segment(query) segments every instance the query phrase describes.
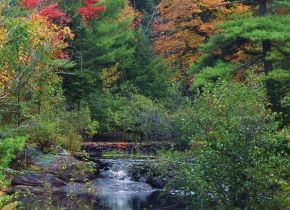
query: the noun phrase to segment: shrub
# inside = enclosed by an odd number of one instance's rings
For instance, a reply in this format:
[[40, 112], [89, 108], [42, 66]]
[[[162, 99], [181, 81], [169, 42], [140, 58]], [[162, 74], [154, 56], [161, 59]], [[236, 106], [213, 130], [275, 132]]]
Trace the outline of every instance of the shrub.
[[8, 167], [8, 165], [13, 158], [15, 157], [15, 153], [19, 151], [23, 148], [26, 138], [21, 136], [16, 136], [18, 137], [12, 137], [0, 140], [0, 167], [4, 168]]
[[168, 118], [168, 114], [166, 111], [158, 102], [154, 101], [148, 97], [138, 94], [137, 91], [131, 89], [124, 89], [117, 94], [107, 91], [106, 91], [101, 94], [96, 94], [91, 97], [91, 107], [94, 118], [101, 122], [100, 125], [101, 134], [106, 134], [121, 133], [122, 137], [139, 139], [144, 140], [165, 140], [170, 139], [170, 124]]
[[253, 84], [249, 85], [232, 83], [222, 83], [221, 85], [213, 88], [206, 88], [202, 94], [194, 101], [192, 108], [192, 112], [188, 115], [192, 118], [190, 123], [184, 124], [194, 131], [188, 141], [202, 141], [204, 145], [201, 151], [196, 157], [195, 165], [189, 164], [183, 164], [179, 174], [175, 179], [175, 185], [179, 188], [187, 192], [190, 200], [195, 208], [247, 209], [261, 209], [276, 208], [275, 194], [279, 191], [280, 185], [287, 176], [281, 171], [289, 166], [289, 161], [285, 158], [286, 154], [280, 149], [281, 138], [277, 138], [277, 132], [278, 124], [275, 120], [276, 116], [267, 109], [267, 99], [262, 86], [258, 84]]
[[170, 126], [168, 113], [166, 111], [161, 105], [147, 97], [141, 95], [135, 94], [137, 95], [132, 96], [128, 102], [128, 109], [123, 111], [124, 116], [131, 116], [131, 122], [124, 128], [128, 131], [135, 133], [140, 133], [142, 139], [151, 140], [169, 140], [171, 136], [170, 135]]
[[24, 146], [25, 141], [26, 139], [25, 137], [17, 136], [18, 137], [13, 137], [2, 139], [0, 139], [0, 187], [1, 185], [0, 192], [0, 209], [15, 209], [17, 203], [13, 202], [13, 196], [10, 196], [3, 193], [3, 192], [9, 184], [4, 169], [6, 169], [11, 161], [15, 156], [17, 152], [21, 150]]
[[98, 123], [95, 121], [91, 121], [90, 113], [89, 108], [85, 107], [80, 109], [80, 111], [72, 111], [58, 110], [52, 113], [42, 114], [33, 118], [24, 125], [23, 126], [22, 132], [27, 132], [29, 142], [39, 144], [43, 149], [48, 148], [53, 145], [59, 145], [68, 150], [72, 152], [78, 151], [80, 149], [82, 140], [82, 136], [87, 138], [95, 133], [98, 127]]

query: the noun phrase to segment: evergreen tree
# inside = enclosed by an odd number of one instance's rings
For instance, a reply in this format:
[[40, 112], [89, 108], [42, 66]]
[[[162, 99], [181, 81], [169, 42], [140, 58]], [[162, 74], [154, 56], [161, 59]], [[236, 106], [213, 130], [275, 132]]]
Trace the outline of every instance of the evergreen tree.
[[[246, 14], [236, 16], [231, 20], [225, 22], [224, 24], [220, 25], [221, 33], [211, 37], [207, 43], [202, 46], [201, 51], [203, 55], [199, 60], [191, 66], [190, 71], [194, 78], [193, 87], [201, 86], [210, 81], [214, 81], [219, 78], [230, 78], [234, 75], [239, 74], [245, 70], [250, 68], [254, 69], [258, 72], [263, 71], [265, 77], [268, 95], [274, 111], [283, 111], [280, 101], [290, 92], [287, 86], [290, 80], [289, 66], [290, 46], [290, 16], [288, 14], [290, 7], [290, 2], [283, 0], [270, 1], [268, 0], [249, 1], [252, 5], [253, 11]], [[284, 86], [284, 91], [280, 90]]]
[[134, 38], [133, 30], [129, 29], [134, 17], [133, 9], [128, 6], [127, 0], [110, 0], [105, 3], [105, 10], [100, 17], [98, 21], [92, 22], [91, 27], [87, 28], [83, 36], [79, 38], [79, 41], [82, 45], [82, 61], [83, 69], [87, 69], [93, 71], [97, 71], [106, 68], [110, 68], [113, 66], [117, 65], [119, 70], [125, 71], [133, 62], [133, 54], [135, 50], [133, 46]]
[[105, 9], [96, 21], [92, 21], [84, 28], [79, 28], [76, 21], [75, 26], [78, 31], [76, 40], [72, 44], [73, 57], [77, 64], [75, 68], [75, 74], [65, 76], [65, 92], [70, 102], [79, 104], [82, 99], [88, 100], [88, 95], [98, 89], [102, 89], [103, 85], [103, 75], [115, 76], [110, 72], [114, 72], [119, 76], [126, 76], [128, 69], [132, 66], [133, 60], [133, 55], [135, 51], [134, 44], [134, 33], [131, 27], [134, 17], [133, 9], [128, 4], [127, 0], [109, 0], [101, 3]]
[[135, 61], [133, 67], [129, 73], [128, 79], [133, 81], [135, 86], [145, 95], [154, 97], [159, 98], [166, 96], [167, 91], [170, 84], [170, 80], [171, 70], [165, 63], [162, 59], [154, 55], [152, 50], [150, 41], [143, 31], [144, 30], [139, 30], [136, 34], [136, 51], [134, 55]]

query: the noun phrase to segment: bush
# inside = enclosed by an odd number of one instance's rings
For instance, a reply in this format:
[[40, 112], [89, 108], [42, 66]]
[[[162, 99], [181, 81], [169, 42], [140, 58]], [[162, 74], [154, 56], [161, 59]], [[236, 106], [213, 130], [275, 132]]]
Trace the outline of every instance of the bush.
[[0, 140], [0, 167], [4, 168], [8, 167], [8, 165], [13, 158], [15, 157], [15, 153], [19, 151], [23, 148], [26, 138], [21, 136], [16, 136], [18, 137], [13, 137]]
[[[161, 105], [144, 96], [136, 94], [137, 95], [132, 96], [128, 102], [128, 109], [121, 111], [124, 117], [126, 116], [131, 116], [131, 122], [126, 125], [125, 129], [130, 132], [135, 133], [140, 133], [142, 139], [149, 140], [170, 140], [171, 136], [170, 135], [170, 125], [168, 113], [166, 111]], [[123, 121], [127, 121], [123, 117]]]
[[158, 103], [149, 98], [139, 94], [135, 91], [134, 87], [127, 87], [117, 94], [107, 91], [101, 94], [94, 95], [91, 99], [91, 107], [94, 118], [101, 122], [100, 125], [101, 134], [109, 134], [120, 133], [123, 138], [132, 138], [142, 140], [166, 140], [170, 139], [170, 125], [168, 119], [168, 114], [164, 108]]
[[0, 187], [1, 185], [0, 192], [0, 209], [4, 208], [5, 205], [6, 209], [14, 209], [17, 204], [13, 202], [13, 196], [6, 195], [1, 191], [4, 191], [8, 185], [9, 184], [4, 169], [6, 169], [11, 161], [15, 156], [17, 152], [21, 150], [24, 146], [24, 145], [26, 138], [24, 137], [16, 136], [18, 137], [13, 137], [2, 139], [0, 139]]
[[279, 149], [281, 140], [277, 136], [278, 123], [274, 120], [276, 116], [267, 109], [267, 99], [262, 86], [258, 84], [247, 85], [232, 83], [223, 83], [219, 86], [214, 88], [206, 88], [201, 96], [196, 99], [192, 107], [192, 111], [189, 115], [192, 117], [191, 122], [185, 124], [188, 129], [192, 128], [193, 133], [188, 141], [202, 141], [204, 146], [196, 158], [194, 165], [190, 164], [183, 164], [175, 183], [177, 187], [187, 192], [190, 200], [195, 208], [247, 209], [267, 209], [276, 207], [275, 194], [280, 190], [280, 185], [287, 176], [281, 169], [289, 167], [289, 161], [285, 158], [286, 154]]
[[40, 145], [43, 149], [48, 148], [53, 145], [58, 145], [72, 152], [78, 151], [80, 149], [83, 136], [87, 138], [92, 135], [96, 133], [98, 126], [97, 122], [91, 120], [90, 113], [88, 107], [84, 107], [79, 111], [71, 111], [59, 110], [52, 113], [42, 114], [33, 118], [33, 119], [27, 122], [23, 127], [22, 132], [28, 132], [28, 139], [30, 143], [36, 143]]

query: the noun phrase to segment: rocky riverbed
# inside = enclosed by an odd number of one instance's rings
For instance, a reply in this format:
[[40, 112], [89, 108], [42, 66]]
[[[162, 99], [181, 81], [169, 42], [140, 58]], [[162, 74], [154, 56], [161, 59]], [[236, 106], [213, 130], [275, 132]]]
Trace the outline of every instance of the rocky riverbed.
[[27, 148], [24, 153], [18, 165], [24, 166], [13, 178], [11, 184], [10, 193], [19, 193], [19, 201], [22, 202], [20, 209], [65, 209], [72, 210], [85, 209], [124, 210], [159, 209], [162, 205], [171, 206], [175, 206], [167, 209], [185, 209], [179, 206], [179, 202], [169, 194], [165, 195], [161, 190], [164, 185], [161, 179], [157, 177], [149, 176], [146, 172], [150, 161], [139, 159], [105, 159], [101, 157], [91, 157], [85, 154], [79, 154], [74, 157], [68, 152], [62, 148], [58, 148], [53, 152], [45, 153], [36, 148]]

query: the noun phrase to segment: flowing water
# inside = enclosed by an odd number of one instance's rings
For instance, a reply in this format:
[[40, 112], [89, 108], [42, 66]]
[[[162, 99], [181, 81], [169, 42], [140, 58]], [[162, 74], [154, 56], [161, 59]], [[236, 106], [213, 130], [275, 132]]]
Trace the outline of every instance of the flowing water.
[[133, 181], [130, 175], [129, 170], [132, 165], [143, 165], [143, 160], [126, 160], [122, 159], [116, 160], [110, 160], [102, 160], [101, 162], [104, 167], [101, 170], [99, 174], [99, 178], [85, 184], [79, 183], [71, 183], [57, 191], [52, 192], [48, 195], [31, 196], [20, 198], [24, 205], [23, 205], [22, 209], [39, 209], [43, 210], [50, 209], [85, 210], [87, 209], [98, 210], [156, 210], [168, 209], [166, 210], [181, 210], [185, 209], [180, 203], [179, 199], [168, 194], [165, 194], [153, 188], [146, 183]]

